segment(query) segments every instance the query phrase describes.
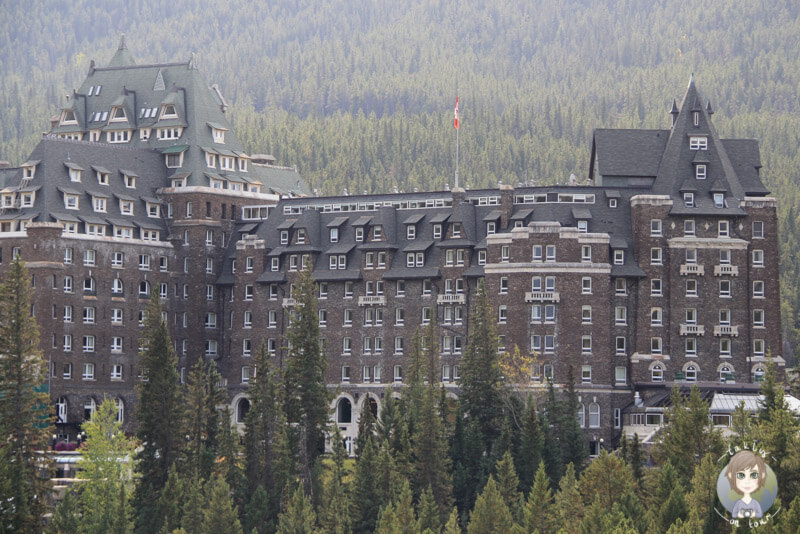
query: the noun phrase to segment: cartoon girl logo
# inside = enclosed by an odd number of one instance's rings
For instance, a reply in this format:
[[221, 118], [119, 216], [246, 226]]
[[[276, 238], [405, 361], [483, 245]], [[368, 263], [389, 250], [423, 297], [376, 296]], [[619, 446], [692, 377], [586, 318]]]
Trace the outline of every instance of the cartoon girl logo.
[[732, 456], [728, 464], [719, 475], [717, 483], [717, 493], [722, 504], [731, 515], [734, 520], [742, 519], [749, 523], [754, 519], [758, 520], [765, 516], [765, 512], [769, 510], [777, 497], [777, 481], [774, 473], [759, 455], [749, 450], [741, 450]]

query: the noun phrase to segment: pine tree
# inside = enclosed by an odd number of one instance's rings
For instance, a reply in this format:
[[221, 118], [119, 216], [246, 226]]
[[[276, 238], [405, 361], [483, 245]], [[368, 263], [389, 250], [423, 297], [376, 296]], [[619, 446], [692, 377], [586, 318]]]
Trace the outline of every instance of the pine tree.
[[382, 490], [379, 486], [379, 482], [376, 478], [378, 461], [376, 449], [373, 438], [369, 438], [364, 446], [364, 450], [357, 462], [354, 475], [352, 499], [354, 514], [353, 533], [358, 534], [368, 534], [374, 530], [379, 512], [384, 503], [382, 494]]
[[306, 497], [302, 488], [297, 487], [290, 498], [287, 503], [286, 508], [279, 518], [277, 534], [321, 534], [319, 530], [315, 527], [316, 521], [316, 515], [310, 502]]
[[73, 488], [68, 488], [65, 492], [61, 500], [56, 508], [51, 521], [47, 529], [48, 534], [72, 534], [80, 532], [81, 521], [79, 509], [79, 500]]
[[178, 381], [177, 360], [174, 354], [166, 324], [163, 320], [158, 294], [154, 291], [151, 295], [143, 337], [139, 342], [143, 350], [140, 371], [147, 379], [140, 382], [138, 388], [140, 398], [137, 413], [139, 424], [137, 435], [142, 444], [137, 456], [136, 472], [141, 476], [133, 498], [137, 534], [157, 533], [161, 528], [163, 518], [158, 516], [155, 505], [167, 480], [169, 471], [182, 455], [183, 438], [182, 423], [183, 408]]
[[367, 440], [375, 437], [376, 420], [374, 415], [368, 398], [366, 398], [363, 403], [358, 422], [358, 433], [355, 444], [355, 452], [357, 457], [360, 457], [364, 446]]
[[446, 523], [444, 527], [443, 534], [463, 534], [459, 525], [459, 518], [457, 509], [453, 508]]
[[511, 513], [516, 522], [521, 518], [523, 506], [523, 496], [519, 489], [519, 479], [516, 472], [513, 459], [510, 452], [506, 451], [502, 457], [497, 463], [495, 469], [495, 475], [498, 490]]
[[351, 512], [352, 508], [349, 497], [348, 486], [345, 482], [346, 471], [345, 466], [347, 454], [339, 427], [335, 425], [332, 440], [333, 451], [331, 472], [325, 489], [324, 502], [320, 516], [320, 524], [324, 532], [332, 534], [348, 534], [351, 530]]
[[412, 502], [412, 494], [408, 481], [404, 481], [399, 491], [396, 499], [386, 505], [382, 512], [378, 521], [378, 525], [376, 532], [380, 534], [417, 534], [420, 532], [414, 508]]
[[[549, 486], [549, 482], [543, 461], [540, 461], [533, 484], [524, 508], [524, 524], [528, 532], [532, 532], [537, 531], [542, 533], [551, 531], [553, 524], [552, 511], [551, 507], [553, 499]], [[562, 481], [566, 481], [565, 477]]]
[[285, 408], [293, 442], [298, 455], [299, 476], [308, 495], [313, 491], [312, 476], [317, 457], [324, 451], [325, 437], [328, 421], [330, 395], [326, 387], [325, 372], [327, 368], [326, 357], [319, 344], [319, 322], [315, 292], [315, 284], [312, 277], [312, 266], [306, 263], [294, 286], [294, 294], [297, 304], [292, 311], [293, 317], [288, 332], [289, 353], [285, 373], [285, 387], [286, 395]]
[[244, 442], [247, 485], [246, 502], [251, 503], [259, 486], [269, 497], [267, 509], [260, 512], [267, 519], [267, 523], [247, 523], [250, 528], [256, 527], [259, 532], [269, 531], [277, 523], [283, 490], [290, 479], [291, 472], [289, 447], [286, 432], [286, 425], [277, 373], [269, 358], [265, 345], [262, 343], [256, 355], [255, 365], [258, 372], [249, 385], [248, 389], [250, 408], [245, 418], [245, 429]]
[[[171, 469], [166, 483], [162, 491], [157, 504], [157, 514], [162, 520], [162, 530], [169, 532], [181, 526], [183, 513], [182, 506], [184, 498], [184, 479], [178, 475], [176, 467], [174, 465]], [[203, 482], [197, 473], [193, 471], [185, 482], [189, 486], [196, 485], [202, 485]]]
[[205, 486], [205, 498], [206, 506], [203, 515], [204, 523], [202, 532], [206, 534], [243, 534], [237, 511], [232, 501], [230, 488], [223, 478], [219, 476], [213, 476]]
[[718, 531], [723, 528], [724, 521], [716, 512], [714, 508], [717, 497], [716, 491], [717, 481], [720, 468], [712, 454], [706, 454], [696, 468], [691, 482], [689, 486], [691, 489], [686, 496], [686, 502], [690, 517], [695, 518], [702, 526], [702, 533], [709, 534]]
[[497, 487], [493, 477], [490, 475], [485, 487], [476, 500], [475, 506], [472, 511], [467, 529], [467, 534], [493, 534], [499, 532], [509, 532], [513, 526], [513, 520], [512, 515], [505, 503]]
[[226, 404], [221, 412], [218, 442], [218, 458], [214, 466], [214, 473], [223, 477], [232, 489], [236, 506], [243, 511], [247, 494], [246, 479], [242, 468], [240, 438], [238, 431], [233, 427], [230, 407]]
[[40, 532], [50, 490], [49, 477], [42, 476], [41, 471], [50, 469], [49, 460], [37, 454], [36, 450], [46, 450], [52, 422], [48, 414], [50, 400], [42, 388], [47, 386], [47, 364], [39, 348], [39, 335], [36, 322], [31, 316], [31, 289], [28, 271], [20, 259], [15, 258], [5, 274], [0, 290], [0, 408], [0, 435], [4, 436], [4, 444], [0, 448], [0, 477], [6, 482], [0, 485], [0, 531], [17, 532]]
[[205, 524], [205, 510], [207, 506], [206, 497], [204, 493], [204, 484], [199, 483], [187, 485], [184, 498], [181, 527], [188, 533], [199, 533], [204, 532]]
[[185, 392], [185, 420], [187, 424], [186, 432], [189, 440], [186, 450], [186, 470], [190, 475], [196, 471], [203, 480], [208, 480], [211, 475], [217, 456], [221, 421], [218, 406], [225, 404], [226, 396], [224, 389], [219, 385], [222, 377], [216, 369], [216, 363], [212, 360], [208, 362], [199, 358], [190, 371]]
[[587, 505], [599, 500], [601, 508], [608, 510], [626, 493], [633, 490], [635, 486], [633, 475], [629, 466], [620, 458], [614, 455], [610, 455], [604, 448], [598, 457], [591, 462], [582, 475], [580, 481], [581, 492]]
[[421, 494], [418, 505], [419, 530], [423, 533], [427, 530], [433, 533], [440, 533], [442, 525], [442, 515], [439, 507], [435, 500], [432, 490], [429, 486]]
[[544, 430], [543, 458], [549, 479], [554, 485], [559, 482], [563, 472], [565, 463], [563, 461], [561, 439], [560, 441], [562, 419], [561, 414], [561, 406], [556, 397], [553, 384], [549, 381], [547, 399], [542, 419], [542, 427]]
[[[642, 470], [644, 461], [642, 455], [641, 445], [639, 440], [638, 433], [634, 433], [629, 450], [629, 460], [634, 478], [638, 484], [643, 479], [643, 472]], [[628, 439], [624, 437], [623, 439]]]
[[486, 293], [485, 284], [482, 279], [478, 285], [473, 301], [473, 307], [470, 312], [470, 329], [468, 342], [461, 364], [461, 378], [459, 384], [462, 391], [461, 400], [468, 418], [476, 421], [482, 439], [484, 452], [491, 457], [494, 443], [500, 433], [502, 417], [501, 373], [498, 358], [498, 339], [495, 328], [495, 315]]
[[532, 486], [537, 467], [541, 461], [543, 456], [544, 437], [533, 394], [528, 399], [523, 418], [519, 450], [513, 459], [520, 479], [520, 487], [523, 492], [529, 491]]
[[566, 395], [562, 400], [560, 414], [561, 420], [559, 425], [560, 435], [560, 442], [562, 446], [562, 460], [565, 464], [572, 463], [579, 475], [588, 459], [588, 449], [585, 436], [577, 419], [580, 404], [578, 400], [578, 395], [574, 387], [573, 367], [569, 366], [566, 388]]
[[121, 423], [117, 421], [117, 403], [111, 399], [106, 399], [100, 405], [91, 419], [83, 424], [83, 428], [87, 435], [81, 464], [80, 507], [82, 514], [82, 532], [104, 534], [112, 531], [119, 517], [128, 519], [132, 513], [126, 503], [121, 507], [120, 493], [124, 494], [132, 489], [130, 485], [132, 470], [130, 459], [134, 453], [135, 443], [123, 433]]
[[578, 483], [576, 479], [574, 467], [572, 464], [568, 464], [564, 474], [559, 483], [559, 489], [554, 498], [554, 510], [552, 515], [556, 524], [560, 525], [568, 532], [577, 532], [579, 526], [584, 514], [583, 500], [580, 493]]

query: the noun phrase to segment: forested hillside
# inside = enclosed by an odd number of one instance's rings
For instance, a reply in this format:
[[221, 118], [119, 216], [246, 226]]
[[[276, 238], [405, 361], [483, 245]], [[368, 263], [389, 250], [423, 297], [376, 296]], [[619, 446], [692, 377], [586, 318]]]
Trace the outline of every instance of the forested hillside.
[[178, 0], [76, 1], [31, 0], [0, 4], [0, 157], [18, 165], [28, 154], [66, 94], [82, 80], [92, 57], [102, 66], [111, 58], [122, 32], [138, 62], [179, 61], [196, 51], [209, 82], [218, 83], [229, 101], [231, 117], [249, 151], [273, 153], [283, 165], [296, 165], [311, 187], [326, 193], [443, 188], [453, 175], [455, 146], [452, 111], [456, 94], [460, 95], [462, 120], [460, 177], [473, 188], [503, 182], [564, 183], [572, 172], [583, 180], [587, 173], [591, 130], [600, 127], [667, 127], [672, 99], [681, 97], [691, 72], [716, 111], [714, 122], [722, 137], [755, 137], [761, 141], [764, 180], [781, 202], [784, 330], [794, 346], [800, 297], [800, 261], [798, 257], [800, 194], [794, 184], [800, 174], [797, 148], [800, 144], [800, 59], [800, 4], [789, 0], [710, 2], [701, 6], [687, 0], [598, 0], [496, 1], [419, 0], [399, 2], [368, 0], [272, 0], [258, 4], [245, 0]]

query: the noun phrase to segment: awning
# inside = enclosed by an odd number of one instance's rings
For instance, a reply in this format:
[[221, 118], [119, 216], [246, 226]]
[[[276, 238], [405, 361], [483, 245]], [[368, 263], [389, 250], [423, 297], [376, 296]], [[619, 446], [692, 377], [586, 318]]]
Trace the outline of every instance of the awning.
[[187, 150], [190, 147], [187, 145], [177, 145], [173, 146], [159, 149], [162, 154], [172, 154], [181, 153]]
[[588, 220], [592, 218], [592, 215], [589, 209], [583, 208], [572, 208], [572, 213], [573, 217], [577, 220]]

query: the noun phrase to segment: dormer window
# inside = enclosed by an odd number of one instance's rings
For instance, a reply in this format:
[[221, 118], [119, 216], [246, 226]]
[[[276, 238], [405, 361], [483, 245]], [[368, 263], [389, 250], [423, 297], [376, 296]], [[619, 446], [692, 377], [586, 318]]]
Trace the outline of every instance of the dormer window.
[[134, 202], [129, 200], [120, 200], [120, 213], [123, 215], [134, 215]]
[[708, 141], [707, 137], [703, 136], [690, 136], [690, 150], [708, 150]]
[[229, 156], [220, 156], [220, 168], [223, 170], [234, 170], [234, 158]]
[[106, 132], [107, 140], [108, 143], [125, 143], [130, 141], [131, 130], [112, 130]]
[[25, 208], [26, 207], [31, 207], [34, 205], [35, 197], [35, 192], [23, 192], [20, 197], [21, 203], [21, 207]]
[[178, 153], [169, 153], [165, 155], [166, 159], [166, 168], [178, 168], [182, 166], [183, 158], [183, 151]]
[[305, 229], [301, 228], [297, 230], [297, 236], [296, 243], [299, 244], [305, 244], [306, 240], [306, 233]]
[[225, 144], [225, 130], [220, 128], [216, 128], [212, 127], [212, 137], [214, 142], [216, 143]]
[[239, 172], [247, 172], [247, 159], [245, 158], [239, 158], [238, 161]]
[[176, 178], [171, 181], [173, 189], [174, 188], [179, 188], [184, 186], [184, 179], [182, 178]]
[[74, 168], [69, 169], [70, 182], [81, 182], [82, 176], [82, 170]]
[[73, 110], [64, 110], [62, 117], [61, 124], [77, 124], [77, 119]]
[[127, 117], [125, 111], [123, 107], [112, 107], [111, 122], [117, 122], [126, 121]]
[[707, 178], [707, 166], [704, 164], [697, 164], [695, 168], [696, 174], [696, 179], [701, 180], [703, 180]]
[[724, 208], [725, 206], [725, 200], [724, 193], [714, 193], [713, 197], [714, 201], [714, 204], [716, 208]]
[[97, 171], [97, 178], [98, 184], [103, 185], [108, 185], [109, 183], [109, 174], [105, 172]]
[[407, 236], [406, 236], [408, 240], [414, 240], [416, 237], [416, 226], [412, 224], [408, 225], [407, 224], [406, 230], [407, 232]]
[[24, 166], [23, 169], [23, 179], [25, 180], [29, 180], [34, 178], [36, 166], [35, 165], [31, 165], [29, 166]]
[[577, 225], [578, 231], [584, 233], [588, 232], [588, 221], [584, 220], [578, 220]]
[[141, 128], [139, 131], [140, 140], [149, 140], [149, 139], [151, 135], [151, 128]]
[[14, 195], [12, 194], [3, 194], [2, 197], [2, 207], [5, 208], [9, 208], [13, 207], [14, 201]]
[[685, 193], [683, 194], [684, 202], [685, 206], [690, 208], [695, 207], [694, 197], [694, 193]]
[[461, 236], [462, 226], [460, 222], [456, 222], [452, 223], [452, 237], [454, 238], [458, 238]]
[[206, 152], [206, 161], [207, 167], [211, 168], [215, 168], [216, 166], [216, 154], [210, 152]]
[[136, 177], [132, 175], [129, 175], [125, 174], [124, 176], [123, 174], [124, 183], [126, 188], [135, 188], [136, 186]]
[[104, 213], [106, 212], [107, 201], [106, 197], [93, 196], [93, 209], [95, 212]]
[[374, 241], [378, 241], [382, 240], [382, 226], [380, 225], [375, 225], [373, 229], [373, 239]]
[[172, 104], [165, 104], [162, 108], [161, 119], [170, 118], [177, 118], [177, 114], [175, 106]]
[[693, 112], [693, 122], [694, 126], [699, 126], [699, 121], [700, 113], [698, 112]]
[[157, 138], [160, 140], [172, 140], [179, 139], [181, 136], [183, 128], [179, 127], [171, 127], [167, 128], [157, 128]]
[[209, 181], [210, 183], [210, 187], [216, 189], [223, 189], [224, 187], [224, 181], [216, 179], [211, 179], [210, 177]]
[[79, 210], [79, 195], [74, 194], [64, 193], [64, 205], [66, 209]]
[[159, 204], [152, 202], [146, 202], [146, 206], [148, 217], [155, 218], [160, 217], [160, 208]]

